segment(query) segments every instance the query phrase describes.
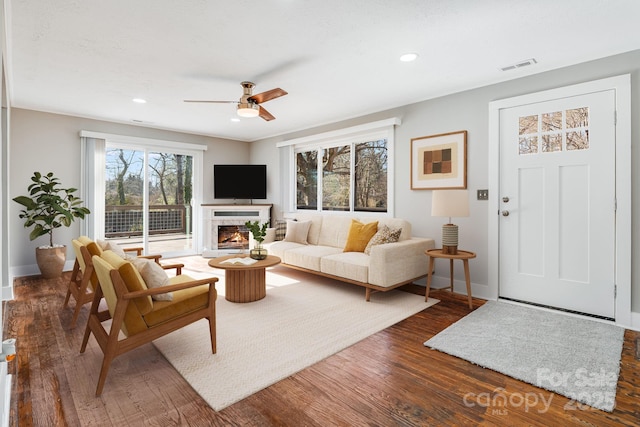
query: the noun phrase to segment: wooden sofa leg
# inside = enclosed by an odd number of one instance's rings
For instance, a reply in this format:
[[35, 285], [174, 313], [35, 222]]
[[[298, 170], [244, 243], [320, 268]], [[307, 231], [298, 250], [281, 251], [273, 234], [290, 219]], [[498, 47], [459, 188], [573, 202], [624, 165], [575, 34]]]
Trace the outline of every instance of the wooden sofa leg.
[[366, 302], [370, 302], [371, 290], [370, 288], [366, 288], [365, 298]]

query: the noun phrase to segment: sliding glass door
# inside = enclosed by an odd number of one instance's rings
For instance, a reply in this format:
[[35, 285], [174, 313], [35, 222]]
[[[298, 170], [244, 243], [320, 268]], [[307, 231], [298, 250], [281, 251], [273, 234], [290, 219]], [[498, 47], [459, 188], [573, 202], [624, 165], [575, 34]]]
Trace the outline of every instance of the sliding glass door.
[[153, 148], [124, 146], [107, 142], [105, 154], [105, 210], [104, 233], [105, 239], [114, 241], [125, 247], [144, 247], [146, 253], [160, 253], [164, 256], [175, 256], [195, 253], [196, 249], [193, 237], [194, 229], [193, 171], [194, 159], [192, 155], [177, 152], [166, 149], [158, 150]]

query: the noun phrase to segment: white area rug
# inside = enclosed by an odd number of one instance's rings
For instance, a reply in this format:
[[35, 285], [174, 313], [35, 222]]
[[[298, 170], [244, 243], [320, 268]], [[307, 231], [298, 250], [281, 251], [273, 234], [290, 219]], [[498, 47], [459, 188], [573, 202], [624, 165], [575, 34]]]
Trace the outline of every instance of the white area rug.
[[489, 301], [423, 344], [427, 346], [570, 398], [596, 408], [611, 412], [615, 406], [615, 399], [624, 334], [624, 329], [614, 325], [528, 307], [500, 302]]
[[254, 303], [236, 304], [224, 300], [224, 281], [219, 270], [210, 269], [221, 278], [216, 287], [219, 293], [216, 305], [217, 317], [217, 354], [211, 355], [207, 322], [203, 320], [155, 341], [155, 345], [201, 396], [216, 410], [220, 410], [349, 346], [438, 302], [435, 298], [425, 302], [424, 297], [397, 290], [373, 294], [369, 303], [365, 301], [363, 288], [279, 267], [267, 270], [267, 297]]

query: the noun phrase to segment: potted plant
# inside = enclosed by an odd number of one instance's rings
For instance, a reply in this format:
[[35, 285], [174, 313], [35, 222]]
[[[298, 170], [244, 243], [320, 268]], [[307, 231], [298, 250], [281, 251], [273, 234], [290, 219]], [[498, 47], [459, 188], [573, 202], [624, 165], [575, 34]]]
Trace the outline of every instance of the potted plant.
[[264, 224], [260, 225], [259, 221], [246, 221], [245, 226], [252, 234], [253, 238], [256, 242], [256, 246], [250, 250], [250, 257], [254, 259], [261, 260], [267, 258], [267, 250], [262, 247], [262, 243], [266, 235], [266, 231], [269, 223], [265, 222]]
[[49, 245], [36, 247], [36, 261], [44, 278], [55, 278], [61, 275], [66, 257], [66, 245], [54, 244], [53, 235], [54, 230], [63, 226], [68, 227], [73, 223], [76, 218], [82, 218], [91, 213], [89, 209], [82, 206], [83, 201], [73, 194], [78, 190], [74, 188], [62, 188], [59, 180], [51, 171], [44, 176], [39, 172], [35, 172], [31, 179], [32, 183], [27, 188], [29, 196], [16, 196], [13, 200], [24, 207], [20, 212], [19, 217], [25, 220], [24, 228], [32, 228], [29, 236], [31, 241], [41, 236], [49, 235]]

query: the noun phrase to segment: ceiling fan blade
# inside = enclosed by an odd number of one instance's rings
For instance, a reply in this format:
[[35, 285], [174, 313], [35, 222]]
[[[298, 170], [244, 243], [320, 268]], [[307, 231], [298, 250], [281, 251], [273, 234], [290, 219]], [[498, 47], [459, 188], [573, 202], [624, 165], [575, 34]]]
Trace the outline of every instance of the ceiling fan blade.
[[259, 116], [266, 121], [270, 121], [275, 119], [275, 117], [265, 109], [261, 106], [259, 106]]
[[237, 105], [238, 101], [221, 101], [203, 100], [184, 100], [184, 102], [195, 103], [236, 103]]
[[267, 91], [254, 95], [252, 95], [249, 99], [254, 101], [256, 103], [260, 104], [268, 101], [288, 94], [287, 92], [280, 88], [277, 88]]

